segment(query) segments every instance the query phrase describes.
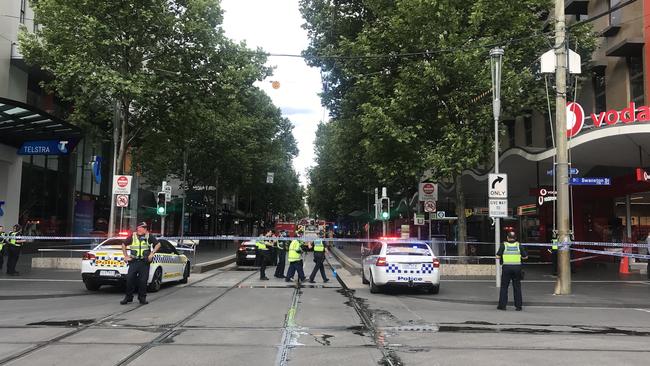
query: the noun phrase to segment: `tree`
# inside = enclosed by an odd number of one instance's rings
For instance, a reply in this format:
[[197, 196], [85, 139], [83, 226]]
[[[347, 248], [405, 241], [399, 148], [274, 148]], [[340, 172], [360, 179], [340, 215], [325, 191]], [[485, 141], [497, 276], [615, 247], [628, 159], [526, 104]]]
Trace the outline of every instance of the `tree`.
[[[516, 116], [523, 110], [541, 106], [545, 100], [542, 87], [534, 70], [539, 55], [550, 47], [550, 33], [544, 29], [551, 3], [546, 0], [425, 0], [421, 1], [303, 0], [301, 4], [311, 42], [305, 54], [311, 64], [324, 70], [326, 89], [323, 94], [324, 104], [332, 110], [333, 122], [351, 124], [361, 134], [360, 141], [364, 156], [379, 179], [407, 198], [424, 171], [431, 170], [434, 179], [460, 181], [463, 170], [491, 164], [489, 151], [493, 148], [492, 136], [493, 132], [490, 99], [477, 97], [488, 95], [491, 88], [488, 50], [497, 45], [506, 47], [502, 87], [502, 103], [506, 114]], [[576, 36], [585, 53], [589, 54], [593, 46], [593, 37], [584, 29]], [[464, 201], [461, 184], [457, 184], [457, 212], [462, 229], [464, 221]], [[359, 149], [353, 143], [339, 149]], [[465, 241], [465, 231], [461, 229], [460, 240]], [[331, 176], [332, 181], [341, 180], [341, 176]]]

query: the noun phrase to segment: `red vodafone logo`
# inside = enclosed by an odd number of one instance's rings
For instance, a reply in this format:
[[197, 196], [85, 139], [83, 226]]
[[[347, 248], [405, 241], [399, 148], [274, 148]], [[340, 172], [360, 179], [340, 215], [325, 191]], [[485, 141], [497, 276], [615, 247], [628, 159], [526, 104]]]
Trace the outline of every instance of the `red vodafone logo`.
[[129, 181], [127, 177], [125, 176], [121, 176], [117, 179], [116, 183], [117, 182], [118, 187], [122, 188], [126, 188], [128, 184]]
[[431, 183], [428, 183], [424, 184], [422, 189], [425, 194], [434, 194], [435, 192], [435, 185]]
[[567, 118], [567, 137], [570, 138], [577, 135], [581, 131], [584, 124], [584, 111], [581, 105], [575, 102], [568, 103], [566, 108]]

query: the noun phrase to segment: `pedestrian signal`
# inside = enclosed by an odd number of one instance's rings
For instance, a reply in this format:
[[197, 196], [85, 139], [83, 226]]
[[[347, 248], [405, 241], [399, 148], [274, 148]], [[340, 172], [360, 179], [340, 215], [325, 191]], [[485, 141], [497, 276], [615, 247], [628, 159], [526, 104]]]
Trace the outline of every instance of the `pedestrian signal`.
[[157, 195], [157, 201], [156, 199], [157, 207], [157, 214], [163, 216], [166, 214], [166, 205], [165, 192], [159, 192]]

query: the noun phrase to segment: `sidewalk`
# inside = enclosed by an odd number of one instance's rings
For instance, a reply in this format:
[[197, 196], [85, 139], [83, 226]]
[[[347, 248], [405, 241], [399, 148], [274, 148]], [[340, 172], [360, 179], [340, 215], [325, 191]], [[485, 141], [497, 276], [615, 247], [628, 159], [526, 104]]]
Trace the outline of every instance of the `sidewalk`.
[[[525, 268], [526, 278], [522, 283], [524, 306], [542, 306], [624, 308], [650, 308], [650, 284], [645, 275], [619, 275], [616, 264], [582, 266], [572, 276], [572, 294], [559, 296], [553, 295], [557, 278], [548, 273], [550, 266], [530, 265]], [[384, 292], [389, 295], [405, 295], [433, 301], [441, 301], [455, 303], [495, 305], [499, 295], [499, 289], [494, 278], [442, 278], [439, 294], [433, 296], [414, 290], [394, 290], [388, 289]], [[352, 275], [345, 279], [347, 286], [356, 289], [362, 289], [368, 287], [361, 284], [361, 277], [358, 269], [345, 266]], [[343, 265], [354, 261], [339, 250], [332, 252], [341, 257], [339, 261]], [[513, 300], [512, 289], [509, 289], [509, 301]]]

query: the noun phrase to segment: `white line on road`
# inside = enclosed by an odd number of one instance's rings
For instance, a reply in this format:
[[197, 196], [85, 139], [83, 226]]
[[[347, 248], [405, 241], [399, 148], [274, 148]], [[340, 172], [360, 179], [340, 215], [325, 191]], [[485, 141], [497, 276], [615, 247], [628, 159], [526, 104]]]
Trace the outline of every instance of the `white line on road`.
[[27, 278], [17, 278], [13, 279], [7, 278], [0, 278], [0, 281], [6, 281], [11, 282], [9, 281], [24, 282], [81, 282], [81, 280], [76, 280], [68, 279], [70, 280], [62, 279], [41, 279], [37, 278], [33, 279]]
[[[609, 280], [579, 280], [577, 281], [572, 281], [572, 283], [611, 283], [634, 284], [650, 284], [650, 281], [631, 281]], [[470, 283], [474, 282], [475, 283], [493, 283], [495, 280], [474, 280], [468, 279], [470, 280], [454, 279], [441, 279], [440, 282], [466, 282]], [[528, 283], [556, 283], [556, 280], [524, 280], [521, 282]]]
[[637, 308], [633, 310], [635, 310], [645, 312], [650, 313], [650, 309], [643, 309]]

